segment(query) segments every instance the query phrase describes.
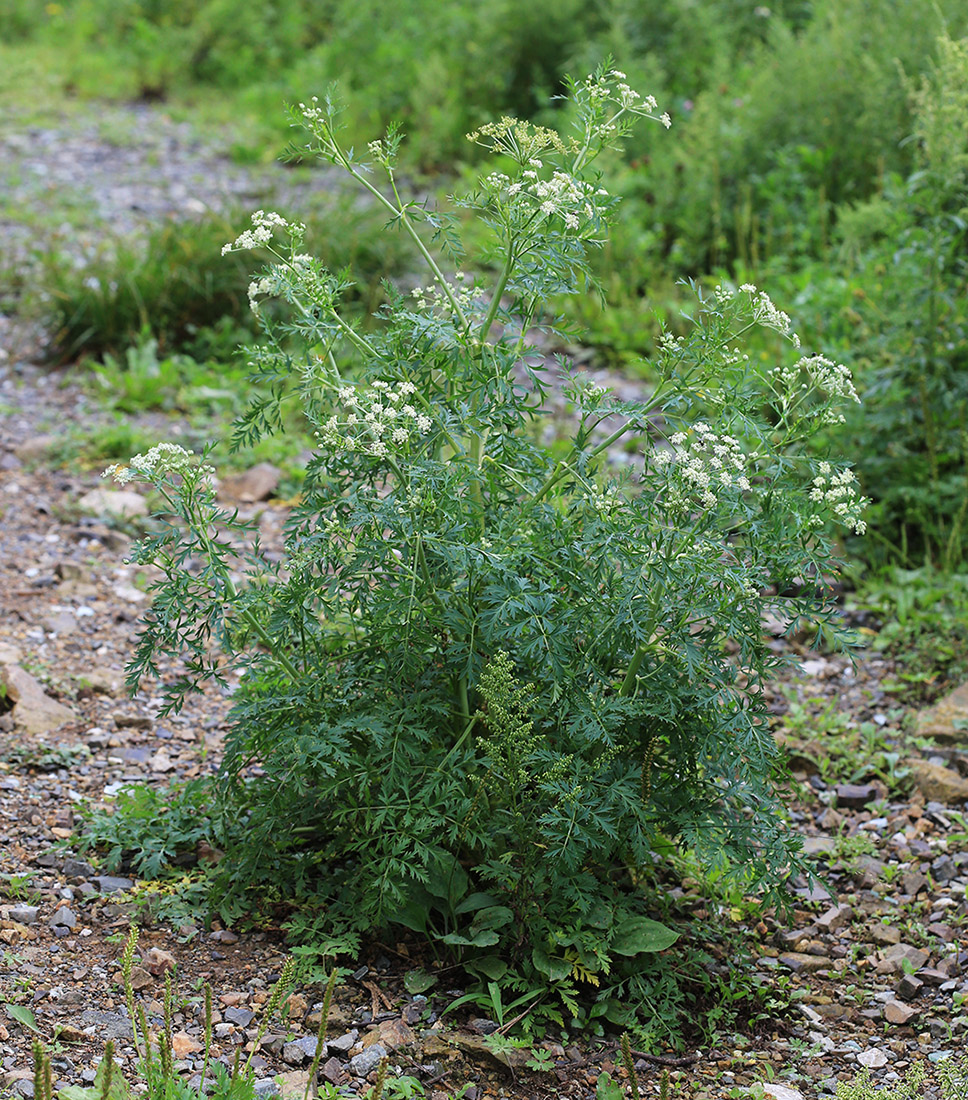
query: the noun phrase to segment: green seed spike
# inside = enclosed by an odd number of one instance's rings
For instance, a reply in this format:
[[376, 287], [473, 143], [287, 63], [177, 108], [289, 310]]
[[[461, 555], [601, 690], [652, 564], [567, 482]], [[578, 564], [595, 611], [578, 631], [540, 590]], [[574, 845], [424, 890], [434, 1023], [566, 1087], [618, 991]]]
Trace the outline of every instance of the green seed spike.
[[303, 1100], [308, 1100], [310, 1090], [315, 1082], [320, 1061], [325, 1048], [325, 1037], [328, 1024], [328, 1019], [332, 997], [337, 977], [337, 971], [334, 967], [327, 984], [321, 1009], [319, 1026], [317, 1031], [316, 1044], [313, 1061], [309, 1074], [303, 1096]]
[[660, 1085], [659, 1100], [669, 1100], [669, 1073], [668, 1069], [663, 1069], [660, 1081]]
[[105, 1045], [103, 1061], [104, 1065], [104, 1073], [102, 1079], [101, 1095], [100, 1100], [109, 1100], [112, 1085], [114, 1065], [114, 1045], [113, 1040], [108, 1040]]
[[199, 1096], [204, 1095], [204, 1084], [211, 1055], [213, 1010], [212, 1005], [212, 987], [206, 982], [203, 989], [204, 995], [204, 1055], [198, 1091]]
[[630, 1086], [633, 1100], [641, 1100], [641, 1094], [632, 1056], [630, 1039], [627, 1032], [621, 1036], [621, 1058], [629, 1077]]
[[34, 1075], [33, 1080], [35, 1098], [42, 1100], [44, 1095], [43, 1091], [45, 1056], [43, 1046], [39, 1040], [35, 1039], [32, 1045]]
[[379, 1063], [377, 1079], [367, 1100], [381, 1100], [389, 1068], [389, 1058], [385, 1055]]

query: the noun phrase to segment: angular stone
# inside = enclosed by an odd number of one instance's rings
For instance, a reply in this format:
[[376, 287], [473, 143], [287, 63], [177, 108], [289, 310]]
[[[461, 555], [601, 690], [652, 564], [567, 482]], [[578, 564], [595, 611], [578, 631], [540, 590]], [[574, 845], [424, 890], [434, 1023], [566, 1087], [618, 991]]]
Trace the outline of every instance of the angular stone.
[[955, 689], [932, 706], [922, 710], [916, 717], [916, 734], [920, 737], [929, 737], [941, 743], [954, 744], [968, 744], [968, 681]]
[[157, 947], [152, 947], [145, 954], [142, 961], [150, 973], [155, 976], [161, 976], [168, 970], [174, 969], [176, 965], [176, 958], [169, 952]]
[[279, 1083], [281, 1100], [303, 1100], [308, 1088], [310, 1097], [315, 1095], [315, 1089], [309, 1081], [309, 1070], [292, 1070], [277, 1075], [275, 1079]]
[[75, 721], [76, 715], [72, 710], [47, 696], [39, 682], [18, 666], [0, 665], [0, 683], [9, 699], [15, 703], [11, 715], [15, 727], [30, 735], [41, 735], [51, 732], [65, 723]]
[[250, 1024], [254, 1017], [254, 1012], [240, 1007], [228, 1007], [223, 1014], [225, 1020], [242, 1027], [246, 1027]]
[[957, 771], [919, 758], [909, 758], [905, 763], [913, 781], [927, 799], [950, 805], [960, 804], [968, 800], [968, 780], [962, 778]]
[[949, 975], [938, 969], [932, 968], [922, 968], [917, 971], [916, 976], [930, 986], [937, 987], [949, 980]]
[[888, 1057], [885, 1052], [877, 1048], [871, 1048], [857, 1055], [857, 1060], [859, 1064], [870, 1069], [876, 1069], [883, 1068], [888, 1062]]
[[375, 1043], [349, 1061], [349, 1066], [352, 1073], [359, 1077], [364, 1077], [377, 1067], [382, 1059], [388, 1054], [386, 1050], [380, 1043]]
[[183, 1058], [190, 1054], [198, 1052], [203, 1049], [203, 1044], [193, 1037], [183, 1031], [174, 1034], [172, 1037], [172, 1051], [176, 1058]]
[[928, 877], [919, 871], [908, 871], [902, 877], [902, 884], [904, 893], [913, 897], [926, 888], [929, 884]]
[[73, 929], [77, 923], [77, 915], [68, 907], [64, 906], [56, 910], [49, 918], [48, 923], [51, 928], [62, 927], [69, 929]]
[[924, 986], [924, 981], [912, 975], [904, 974], [896, 987], [896, 993], [899, 998], [905, 1001], [911, 1001], [918, 995]]
[[87, 879], [91, 878], [95, 873], [94, 867], [85, 861], [69, 857], [65, 860], [61, 869], [63, 874], [68, 878]]
[[257, 1100], [267, 1100], [280, 1094], [280, 1085], [273, 1079], [269, 1078], [254, 1080], [253, 1087], [254, 1095]]
[[131, 970], [130, 981], [132, 988], [137, 992], [152, 986], [154, 982], [152, 975], [145, 969], [140, 966], [133, 966]]
[[898, 928], [880, 923], [876, 923], [870, 927], [869, 933], [869, 937], [872, 942], [885, 946], [892, 946], [901, 942], [901, 932]]
[[122, 671], [104, 667], [98, 667], [85, 672], [81, 677], [94, 692], [114, 698], [122, 697], [125, 693], [125, 678]]
[[392, 1052], [414, 1040], [415, 1035], [412, 1029], [400, 1018], [382, 1021], [377, 1029], [366, 1036], [362, 1040], [364, 1048], [367, 1048], [377, 1042], [388, 1051]]
[[268, 500], [275, 493], [281, 478], [281, 472], [271, 464], [262, 462], [238, 475], [227, 477], [220, 483], [219, 494], [220, 499], [242, 503], [254, 503]]
[[903, 943], [899, 943], [889, 948], [881, 954], [874, 971], [879, 974], [888, 974], [903, 971], [903, 961], [907, 961], [915, 971], [924, 966], [930, 957], [928, 952]]
[[766, 1083], [761, 1086], [763, 1095], [771, 1100], [804, 1100], [803, 1094], [798, 1090], [794, 1088], [774, 1083]]
[[853, 917], [853, 909], [848, 905], [838, 905], [829, 909], [817, 919], [816, 923], [819, 928], [831, 932], [839, 930], [849, 924]]
[[895, 1000], [890, 1000], [884, 1005], [883, 1012], [884, 1018], [890, 1023], [896, 1026], [902, 1026], [907, 1024], [918, 1015], [919, 1010], [915, 1007]]
[[325, 1079], [333, 1085], [338, 1085], [343, 1075], [343, 1067], [341, 1062], [333, 1056], [320, 1066], [320, 1071]]

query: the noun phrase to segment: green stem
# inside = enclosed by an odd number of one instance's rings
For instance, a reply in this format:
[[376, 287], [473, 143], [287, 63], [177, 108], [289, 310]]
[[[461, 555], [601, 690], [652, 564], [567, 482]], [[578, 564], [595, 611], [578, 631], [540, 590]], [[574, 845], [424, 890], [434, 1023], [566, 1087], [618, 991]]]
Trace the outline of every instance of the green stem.
[[387, 171], [398, 205], [394, 205], [383, 193], [352, 166], [348, 159], [334, 142], [339, 164], [384, 207], [400, 220], [441, 287], [451, 307], [464, 329], [468, 329], [468, 322], [456, 299], [448, 282], [411, 221], [406, 215], [406, 206], [400, 202], [392, 173], [388, 167]]
[[509, 240], [507, 254], [502, 271], [495, 288], [489, 311], [481, 325], [479, 332], [479, 338], [482, 344], [486, 342], [488, 334], [500, 308], [501, 299], [505, 290], [516, 259], [516, 253], [513, 242]]

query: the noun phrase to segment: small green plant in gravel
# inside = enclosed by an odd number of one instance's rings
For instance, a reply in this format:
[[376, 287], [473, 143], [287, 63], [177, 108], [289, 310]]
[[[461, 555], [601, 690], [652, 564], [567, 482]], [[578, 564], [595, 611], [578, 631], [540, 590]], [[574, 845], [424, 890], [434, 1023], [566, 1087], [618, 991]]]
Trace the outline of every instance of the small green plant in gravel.
[[[144, 480], [162, 499], [166, 525], [138, 546], [134, 559], [161, 569], [128, 682], [157, 674], [160, 655], [178, 655], [185, 672], [164, 685], [167, 711], [208, 680], [223, 681], [226, 659], [242, 671], [218, 797], [246, 826], [220, 866], [222, 897], [254, 903], [271, 888], [316, 898], [330, 928], [360, 934], [396, 923], [429, 938], [486, 987], [499, 982], [503, 1000], [544, 988], [543, 1016], [560, 1026], [603, 1019], [632, 1029], [658, 978], [641, 964], [676, 941], [677, 931], [651, 918], [641, 882], [673, 841], [772, 898], [801, 863], [770, 779], [776, 756], [760, 689], [777, 662], [760, 631], [767, 609], [791, 627], [804, 618], [830, 629], [831, 521], [863, 531], [863, 502], [849, 468], [810, 456], [806, 444], [856, 396], [845, 368], [801, 350], [788, 318], [755, 286], [721, 287], [697, 300], [688, 336], [664, 335], [650, 369], [656, 388], [640, 401], [624, 401], [560, 365], [536, 368], [533, 355], [549, 297], [578, 291], [588, 278], [587, 253], [604, 238], [614, 205], [594, 162], [642, 116], [670, 123], [609, 67], [570, 88], [567, 134], [504, 117], [471, 135], [502, 164], [457, 201], [488, 230], [492, 283], [463, 273], [457, 226], [438, 211], [400, 197], [396, 164], [401, 135], [392, 128], [359, 159], [342, 143], [333, 95], [293, 111], [308, 135], [294, 150], [336, 164], [381, 207], [422, 258], [429, 282], [405, 297], [391, 291], [374, 329], [355, 324], [340, 304], [348, 283], [304, 251], [304, 226], [262, 210], [224, 251], [263, 250], [273, 259], [248, 287], [266, 339], [247, 353], [261, 395], [236, 427], [243, 445], [277, 431], [287, 402], [296, 402], [317, 433], [301, 501], [290, 516], [284, 566], [264, 555], [250, 527], [216, 505], [208, 460], [168, 441], [110, 471], [118, 481]], [[531, 427], [548, 414], [551, 370], [560, 370], [578, 421], [564, 452], [544, 447]], [[748, 333], [760, 327], [792, 343], [790, 361], [764, 365], [741, 350]], [[631, 440], [639, 460], [634, 472], [609, 468], [609, 448]]]
[[[203, 1055], [199, 1079], [195, 1085], [187, 1084], [176, 1068], [173, 1047], [173, 1023], [178, 996], [172, 970], [166, 971], [161, 1026], [156, 1038], [150, 1028], [144, 1005], [136, 999], [131, 979], [139, 936], [138, 928], [131, 925], [120, 956], [123, 990], [137, 1056], [137, 1084], [127, 1082], [114, 1058], [113, 1041], [107, 1043], [92, 1086], [70, 1086], [56, 1091], [57, 1100], [131, 1100], [139, 1095], [153, 1100], [254, 1100], [258, 1095], [252, 1062], [273, 1016], [279, 1011], [292, 983], [295, 962], [288, 959], [262, 1011], [247, 1058], [243, 1061], [239, 1047], [230, 1066], [213, 1059], [213, 1009], [211, 988], [206, 983], [203, 988]], [[315, 1054], [311, 1064], [303, 1100], [308, 1100], [325, 1046], [324, 1040], [337, 973], [334, 969], [327, 983], [320, 1015]], [[39, 1041], [34, 1046], [34, 1100], [54, 1100], [50, 1058]], [[369, 1094], [370, 1100], [380, 1100], [388, 1069], [388, 1060], [384, 1057], [376, 1084]], [[327, 1083], [315, 1095], [332, 1100], [342, 1094]]]

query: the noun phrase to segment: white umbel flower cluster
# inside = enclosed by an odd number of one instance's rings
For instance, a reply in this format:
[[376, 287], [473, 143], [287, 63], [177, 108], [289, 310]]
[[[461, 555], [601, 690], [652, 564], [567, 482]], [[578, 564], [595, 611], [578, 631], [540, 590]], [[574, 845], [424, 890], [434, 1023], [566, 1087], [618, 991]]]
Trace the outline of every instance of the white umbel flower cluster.
[[408, 381], [394, 383], [376, 379], [368, 388], [341, 387], [338, 395], [344, 410], [343, 414], [335, 413], [328, 419], [318, 435], [327, 446], [337, 450], [364, 453], [375, 458], [404, 453], [415, 435], [424, 435], [433, 427], [431, 417], [417, 410], [409, 400], [415, 392], [415, 385]]
[[601, 199], [607, 198], [607, 191], [593, 184], [583, 181], [564, 171], [555, 170], [549, 179], [540, 179], [538, 170], [543, 166], [541, 160], [533, 159], [518, 180], [513, 181], [505, 173], [493, 172], [482, 180], [483, 187], [494, 199], [507, 205], [516, 203], [523, 207], [524, 220], [529, 220], [538, 214], [545, 218], [560, 217], [567, 229], [577, 230], [591, 222], [597, 227], [606, 212]]
[[[828, 462], [821, 462], [818, 468], [819, 472], [813, 481], [809, 496], [811, 501], [830, 510], [841, 523], [858, 534], [863, 534], [866, 530], [866, 524], [861, 515], [868, 501], [859, 494], [857, 480], [852, 470], [846, 469], [836, 472]], [[824, 522], [822, 515], [816, 514], [810, 520], [812, 526], [822, 526]]]
[[251, 214], [252, 228], [244, 231], [234, 241], [223, 246], [222, 256], [232, 252], [259, 248], [269, 243], [275, 230], [279, 229], [300, 236], [305, 233], [305, 227], [302, 223], [290, 222], [277, 213], [264, 211], [260, 209]]
[[[691, 498], [697, 493], [703, 507], [710, 508], [715, 506], [721, 494], [726, 491], [749, 491], [751, 487], [747, 474], [748, 458], [735, 438], [727, 434], [719, 435], [705, 423], [696, 423], [690, 430], [677, 432], [670, 437], [671, 450], [656, 450], [652, 457], [654, 465], [660, 468], [665, 467], [678, 484], [677, 488]], [[673, 503], [680, 500], [679, 494], [673, 494]]]
[[146, 453], [136, 455], [129, 460], [128, 464], [114, 464], [103, 471], [102, 477], [110, 478], [122, 486], [136, 479], [153, 480], [163, 476], [182, 476], [198, 467], [205, 473], [213, 474], [214, 470], [208, 466], [199, 467], [198, 459], [194, 452], [175, 443], [163, 442], [154, 446]]
[[793, 329], [790, 317], [784, 312], [778, 309], [769, 296], [754, 285], [749, 283], [741, 285], [738, 292], [718, 284], [714, 292], [718, 301], [724, 304], [741, 294], [748, 296], [754, 321], [765, 328], [771, 329], [790, 339], [796, 348], [800, 346], [800, 338]]

